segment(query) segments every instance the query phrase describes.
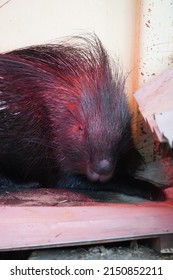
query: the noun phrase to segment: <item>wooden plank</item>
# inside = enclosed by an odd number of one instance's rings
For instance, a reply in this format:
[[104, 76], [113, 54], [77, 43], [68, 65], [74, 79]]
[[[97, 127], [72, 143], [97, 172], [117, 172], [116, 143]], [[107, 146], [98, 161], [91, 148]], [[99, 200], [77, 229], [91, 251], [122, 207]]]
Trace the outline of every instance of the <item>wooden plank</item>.
[[173, 201], [172, 197], [173, 191], [168, 189], [168, 200], [164, 202], [141, 202], [134, 204], [122, 203], [103, 203], [95, 202], [95, 205], [83, 206], [55, 207], [51, 206], [0, 206], [0, 250], [12, 250], [38, 248], [46, 248], [85, 244], [100, 243], [152, 237], [156, 237], [164, 234], [173, 234]]
[[154, 117], [155, 119], [160, 132], [165, 139], [166, 139], [169, 144], [170, 147], [173, 147], [173, 115], [173, 110], [170, 111], [157, 114], [154, 115]]
[[165, 137], [163, 137], [162, 131], [160, 131], [154, 116], [156, 114], [162, 113], [167, 111], [171, 111], [173, 108], [173, 96], [172, 92], [173, 86], [173, 67], [166, 71], [162, 74], [156, 77], [145, 85], [136, 91], [134, 95], [138, 103], [139, 107], [140, 110], [144, 118], [148, 123], [153, 133], [154, 132], [157, 136], [159, 141], [161, 142], [165, 142]]

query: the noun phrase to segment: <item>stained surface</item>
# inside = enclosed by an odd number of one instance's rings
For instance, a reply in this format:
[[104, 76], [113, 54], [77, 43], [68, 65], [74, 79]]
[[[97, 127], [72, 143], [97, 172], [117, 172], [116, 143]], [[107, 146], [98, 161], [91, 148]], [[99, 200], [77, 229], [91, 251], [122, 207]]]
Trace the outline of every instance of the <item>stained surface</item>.
[[[122, 202], [114, 202], [110, 201], [104, 202], [102, 196], [102, 202], [95, 198], [84, 194], [79, 194], [64, 192], [60, 198], [60, 192], [56, 197], [55, 190], [45, 190], [42, 195], [41, 189], [36, 193], [34, 190], [29, 193], [23, 192], [23, 202], [21, 193], [6, 194], [6, 200], [4, 195], [1, 195], [0, 218], [1, 231], [0, 232], [0, 250], [47, 248], [87, 244], [93, 244], [136, 239], [155, 237], [165, 234], [173, 234], [173, 189], [171, 188], [166, 190], [168, 198], [165, 202], [132, 201], [134, 203], [128, 203], [127, 200]], [[40, 199], [36, 207], [36, 196]]]

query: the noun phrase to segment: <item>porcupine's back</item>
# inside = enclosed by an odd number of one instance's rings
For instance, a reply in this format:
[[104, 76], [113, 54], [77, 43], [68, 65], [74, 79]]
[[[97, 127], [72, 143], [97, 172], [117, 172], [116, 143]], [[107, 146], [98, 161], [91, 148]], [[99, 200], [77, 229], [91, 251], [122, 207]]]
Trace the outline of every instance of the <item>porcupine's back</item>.
[[99, 181], [104, 182], [110, 179], [118, 169], [120, 158], [131, 145], [130, 122], [130, 117], [124, 91], [124, 79], [118, 65], [113, 64], [97, 36], [87, 38], [77, 37], [59, 44], [34, 46], [0, 55], [0, 136], [1, 140], [0, 153], [0, 172], [11, 176], [20, 181], [31, 180], [38, 180], [44, 183], [49, 176], [65, 173], [82, 174], [92, 181]]

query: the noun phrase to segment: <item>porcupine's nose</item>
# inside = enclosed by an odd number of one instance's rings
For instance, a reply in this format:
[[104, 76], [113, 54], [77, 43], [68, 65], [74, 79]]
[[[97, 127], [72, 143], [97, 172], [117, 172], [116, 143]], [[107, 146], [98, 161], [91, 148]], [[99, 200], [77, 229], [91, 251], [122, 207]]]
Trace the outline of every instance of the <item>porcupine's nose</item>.
[[108, 160], [104, 159], [93, 165], [92, 168], [88, 168], [87, 173], [87, 175], [88, 179], [94, 182], [99, 181], [103, 183], [108, 181], [112, 176], [113, 175], [114, 167], [112, 163]]
[[96, 164], [95, 169], [95, 170], [98, 174], [107, 175], [111, 173], [113, 168], [113, 163], [112, 165], [111, 161], [104, 159], [102, 160]]

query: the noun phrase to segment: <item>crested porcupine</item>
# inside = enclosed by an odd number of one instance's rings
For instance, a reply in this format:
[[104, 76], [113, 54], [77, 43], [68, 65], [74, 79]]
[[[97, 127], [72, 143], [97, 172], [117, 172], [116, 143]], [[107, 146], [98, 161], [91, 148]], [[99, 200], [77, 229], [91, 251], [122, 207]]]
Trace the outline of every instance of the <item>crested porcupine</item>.
[[125, 93], [125, 78], [118, 63], [113, 62], [96, 35], [88, 37], [75, 37], [62, 43], [33, 46], [6, 53], [0, 54], [0, 185], [6, 184], [10, 186], [14, 186], [19, 184], [36, 183], [40, 186], [53, 187], [58, 186], [67, 188], [116, 191], [153, 200], [164, 200], [165, 196], [163, 191], [150, 183], [134, 178], [130, 171], [131, 167], [131, 162], [138, 158], [138, 153], [134, 146], [131, 130], [131, 119]]

